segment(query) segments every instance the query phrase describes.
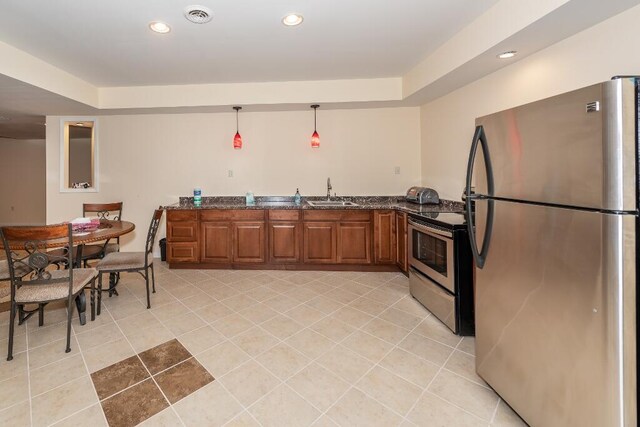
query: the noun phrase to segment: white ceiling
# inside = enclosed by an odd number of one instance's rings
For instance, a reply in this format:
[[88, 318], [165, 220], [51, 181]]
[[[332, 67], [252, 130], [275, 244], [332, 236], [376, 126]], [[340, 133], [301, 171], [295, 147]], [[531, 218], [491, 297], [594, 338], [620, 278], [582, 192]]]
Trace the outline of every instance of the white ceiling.
[[[24, 139], [42, 137], [44, 115], [84, 115], [229, 112], [232, 105], [243, 105], [246, 111], [308, 110], [310, 103], [320, 102], [323, 109], [366, 108], [421, 105], [478, 79], [640, 3], [640, 0], [555, 0], [555, 9], [546, 4], [499, 0], [211, 0], [55, 0], [0, 0], [0, 136]], [[200, 26], [188, 22], [182, 15], [184, 6], [198, 2], [214, 10], [213, 22]], [[291, 11], [304, 14], [305, 22], [298, 28], [288, 28], [281, 24], [280, 17]], [[174, 28], [168, 36], [149, 32], [148, 21], [163, 19]], [[517, 48], [519, 56], [509, 61], [496, 60], [496, 53]], [[417, 86], [407, 77], [417, 70], [426, 72]], [[478, 40], [481, 49], [470, 49], [469, 40]], [[459, 43], [459, 34], [472, 34]], [[500, 38], [485, 37], [499, 32]], [[402, 92], [411, 85], [413, 91]]]
[[[146, 1], [142, 0], [4, 0], [0, 5], [0, 40], [37, 57], [99, 87], [120, 86], [312, 80], [390, 77], [405, 73], [494, 4], [497, 0], [159, 0]], [[190, 23], [183, 17], [183, 9], [190, 4], [201, 4], [213, 10], [214, 16], [210, 23], [201, 25]], [[280, 19], [290, 11], [305, 15], [303, 25], [285, 28]], [[166, 35], [151, 33], [147, 24], [154, 20], [166, 21], [173, 29]]]

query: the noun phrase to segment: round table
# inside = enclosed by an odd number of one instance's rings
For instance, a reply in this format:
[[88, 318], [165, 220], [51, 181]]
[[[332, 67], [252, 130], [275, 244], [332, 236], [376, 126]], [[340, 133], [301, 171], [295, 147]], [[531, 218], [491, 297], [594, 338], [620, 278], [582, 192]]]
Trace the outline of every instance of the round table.
[[[74, 247], [76, 245], [81, 245], [103, 241], [113, 238], [116, 238], [131, 232], [135, 229], [135, 225], [131, 222], [123, 221], [101, 220], [99, 228], [94, 230], [86, 231], [73, 231], [72, 234]], [[46, 245], [49, 248], [55, 248], [64, 246], [68, 244], [68, 239], [66, 238], [61, 239], [49, 240]], [[20, 245], [10, 245], [10, 249], [17, 250], [22, 250], [25, 248]], [[0, 242], [0, 249], [4, 248], [1, 240]]]
[[[72, 231], [73, 246], [80, 246], [101, 241], [105, 241], [112, 238], [116, 238], [131, 232], [135, 229], [135, 225], [131, 222], [127, 221], [123, 221], [101, 220], [99, 227], [97, 229], [86, 231]], [[80, 319], [80, 322], [83, 326], [86, 322], [85, 312], [86, 310], [86, 299], [83, 291], [76, 299], [76, 303]], [[46, 244], [46, 248], [55, 248], [62, 247], [68, 244], [68, 238], [48, 240]], [[23, 251], [24, 247], [20, 245], [10, 245], [10, 249]], [[4, 249], [2, 242], [0, 240], [0, 249]], [[77, 263], [76, 267], [81, 267]]]

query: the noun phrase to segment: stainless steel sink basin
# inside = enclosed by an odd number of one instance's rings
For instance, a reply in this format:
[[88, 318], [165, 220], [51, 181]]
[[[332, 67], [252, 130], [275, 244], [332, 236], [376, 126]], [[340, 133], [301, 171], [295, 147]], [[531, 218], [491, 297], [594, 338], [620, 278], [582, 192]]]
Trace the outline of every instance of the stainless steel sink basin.
[[306, 202], [311, 206], [324, 207], [340, 207], [355, 206], [359, 206], [359, 205], [353, 202], [347, 201], [332, 201], [323, 200], [319, 201], [310, 201]]

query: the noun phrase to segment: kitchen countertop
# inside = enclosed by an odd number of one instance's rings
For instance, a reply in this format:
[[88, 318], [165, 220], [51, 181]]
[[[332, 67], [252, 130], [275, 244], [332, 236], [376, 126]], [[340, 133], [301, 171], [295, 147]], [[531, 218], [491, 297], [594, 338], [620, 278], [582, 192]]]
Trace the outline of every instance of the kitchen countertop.
[[464, 204], [459, 201], [442, 200], [436, 205], [420, 205], [406, 202], [403, 196], [349, 196], [331, 197], [332, 201], [350, 201], [355, 203], [359, 206], [310, 206], [307, 201], [315, 201], [326, 200], [326, 197], [313, 196], [303, 197], [301, 205], [294, 204], [293, 197], [269, 196], [255, 196], [255, 205], [246, 205], [245, 196], [207, 196], [202, 198], [202, 203], [200, 207], [193, 206], [193, 197], [180, 197], [178, 203], [161, 207], [167, 210], [237, 209], [269, 209], [300, 210], [334, 210], [341, 209], [356, 210], [369, 209], [382, 210], [389, 209], [414, 214], [445, 212], [456, 212], [460, 213], [464, 211]]

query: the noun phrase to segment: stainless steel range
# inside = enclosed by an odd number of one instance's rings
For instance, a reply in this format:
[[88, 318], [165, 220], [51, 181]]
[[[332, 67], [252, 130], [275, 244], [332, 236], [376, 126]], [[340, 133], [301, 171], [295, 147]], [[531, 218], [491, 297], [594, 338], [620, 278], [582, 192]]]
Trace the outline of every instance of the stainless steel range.
[[464, 216], [458, 213], [435, 213], [433, 214], [411, 214], [408, 219], [409, 231], [410, 292], [412, 296], [420, 302], [455, 333], [462, 335], [474, 335], [473, 265], [466, 224]]

